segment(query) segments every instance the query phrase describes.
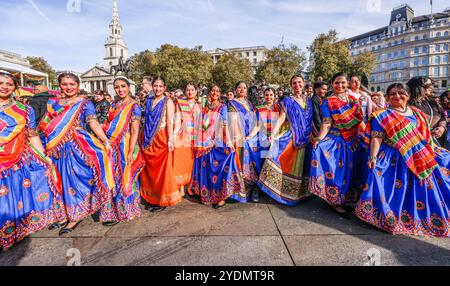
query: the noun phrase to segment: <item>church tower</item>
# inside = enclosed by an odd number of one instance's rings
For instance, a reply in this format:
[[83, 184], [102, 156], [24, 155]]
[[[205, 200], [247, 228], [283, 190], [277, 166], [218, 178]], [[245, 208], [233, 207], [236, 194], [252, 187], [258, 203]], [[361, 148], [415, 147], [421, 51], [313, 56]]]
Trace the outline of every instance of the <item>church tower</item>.
[[128, 48], [122, 37], [122, 27], [120, 23], [118, 11], [118, 7], [117, 0], [114, 0], [113, 14], [111, 22], [109, 26], [109, 32], [110, 34], [105, 44], [105, 50], [104, 67], [108, 69], [113, 65], [117, 65], [121, 56], [123, 57], [124, 63], [128, 58]]

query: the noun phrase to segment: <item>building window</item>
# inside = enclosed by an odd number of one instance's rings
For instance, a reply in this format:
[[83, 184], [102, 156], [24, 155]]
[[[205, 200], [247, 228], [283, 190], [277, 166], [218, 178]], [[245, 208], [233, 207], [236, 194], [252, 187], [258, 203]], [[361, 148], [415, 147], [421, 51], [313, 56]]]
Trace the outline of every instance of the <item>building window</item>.
[[398, 40], [394, 41], [394, 45], [398, 45], [398, 41], [396, 41]]
[[442, 80], [442, 88], [447, 88], [447, 80]]
[[422, 58], [422, 64], [423, 66], [427, 65], [427, 58]]
[[448, 44], [444, 44], [443, 47], [443, 51], [448, 51]]
[[250, 53], [248, 52], [246, 52], [246, 56], [249, 57], [250, 55]]
[[440, 56], [435, 56], [435, 62], [436, 64], [440, 64]]
[[113, 57], [113, 50], [114, 49], [110, 48], [110, 56]]
[[419, 40], [419, 36], [415, 36], [414, 40], [417, 41]]
[[426, 34], [424, 34], [423, 37], [424, 41], [426, 39], [428, 39], [428, 35]]
[[436, 37], [441, 37], [441, 32], [437, 32], [436, 35]]
[[422, 48], [422, 53], [427, 53], [427, 47], [425, 46], [423, 47]]
[[401, 56], [404, 57], [405, 57], [405, 50], [402, 50], [400, 53]]
[[401, 44], [404, 44], [405, 42], [405, 40], [403, 38], [401, 41]]
[[436, 44], [435, 47], [435, 51], [438, 52], [440, 51], [440, 44]]
[[444, 63], [448, 63], [448, 55], [444, 55], [442, 61]]
[[372, 47], [371, 50], [374, 51], [375, 51], [375, 47]]
[[442, 76], [447, 76], [448, 70], [449, 69], [445, 66], [443, 67], [442, 68]]
[[434, 74], [435, 76], [439, 76], [439, 67], [435, 67], [434, 70]]
[[449, 32], [447, 31], [445, 31], [444, 34], [445, 37], [449, 36]]
[[394, 52], [394, 58], [397, 58], [398, 56], [398, 52], [396, 52], [398, 51]]
[[427, 70], [428, 69], [425, 68], [421, 69], [421, 76], [427, 76]]
[[256, 58], [257, 55], [257, 51], [254, 51], [253, 54]]
[[416, 66], [416, 68], [419, 64], [419, 58], [415, 58], [414, 61], [414, 66]]
[[253, 63], [256, 64], [257, 64], [257, 59], [255, 59], [257, 58], [253, 59]]
[[388, 44], [388, 47], [391, 47], [392, 45], [392, 43], [390, 41]]
[[414, 54], [418, 54], [419, 53], [419, 49], [420, 48], [416, 47], [414, 49]]
[[124, 52], [122, 48], [121, 50], [121, 56], [123, 59], [124, 56]]

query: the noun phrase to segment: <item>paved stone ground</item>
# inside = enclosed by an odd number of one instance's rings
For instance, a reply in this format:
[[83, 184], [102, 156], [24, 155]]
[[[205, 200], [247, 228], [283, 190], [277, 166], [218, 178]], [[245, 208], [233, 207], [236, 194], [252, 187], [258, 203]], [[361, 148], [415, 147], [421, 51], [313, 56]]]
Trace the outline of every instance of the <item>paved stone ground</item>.
[[0, 255], [0, 266], [23, 265], [51, 265], [60, 266], [67, 265], [68, 249], [77, 248], [81, 254], [81, 265], [122, 265], [133, 266], [148, 265], [171, 266], [280, 266], [351, 265], [362, 266], [369, 261], [368, 255], [380, 256], [381, 265], [450, 265], [450, 239], [392, 236], [361, 222], [355, 216], [351, 221], [340, 218], [320, 199], [309, 200], [294, 208], [280, 206], [265, 196], [261, 204], [230, 204], [219, 210], [188, 201], [160, 213], [154, 214], [144, 210], [142, 218], [112, 227], [105, 227], [90, 218], [82, 222], [70, 236], [58, 237], [57, 231], [43, 231], [35, 234], [21, 242], [13, 249]]

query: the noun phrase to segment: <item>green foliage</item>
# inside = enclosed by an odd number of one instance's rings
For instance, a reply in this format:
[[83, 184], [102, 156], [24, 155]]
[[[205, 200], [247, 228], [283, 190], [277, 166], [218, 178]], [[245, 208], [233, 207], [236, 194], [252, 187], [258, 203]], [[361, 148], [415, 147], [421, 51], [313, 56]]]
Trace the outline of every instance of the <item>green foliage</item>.
[[30, 56], [25, 58], [30, 62], [30, 64], [32, 69], [48, 74], [50, 84], [55, 84], [56, 80], [56, 73], [48, 62], [42, 57], [36, 57]]
[[295, 74], [301, 72], [306, 62], [306, 56], [297, 46], [292, 45], [287, 48], [280, 46], [272, 49], [267, 52], [267, 57], [266, 61], [261, 62], [257, 70], [256, 79], [260, 81], [264, 80], [269, 83], [281, 86], [289, 85], [290, 78]]
[[202, 47], [198, 46], [193, 49], [179, 48], [179, 47], [166, 44], [162, 46], [153, 53], [149, 51], [144, 51], [133, 56], [132, 75], [132, 79], [138, 83], [142, 81], [143, 76], [147, 75], [156, 76], [162, 76], [166, 81], [166, 85], [171, 89], [183, 88], [188, 82], [207, 84], [211, 83], [212, 78], [211, 71], [213, 64], [211, 56], [202, 51]]
[[148, 76], [152, 74], [155, 68], [156, 61], [154, 53], [150, 51], [146, 50], [146, 51], [141, 52], [134, 55], [131, 59], [132, 59], [131, 72], [131, 78], [134, 82], [138, 84], [142, 82], [144, 76]]
[[247, 82], [247, 83], [253, 79], [253, 73], [251, 65], [248, 60], [243, 58], [239, 58], [235, 55], [231, 53], [228, 53], [221, 56], [217, 63], [212, 70], [212, 75], [213, 81], [221, 87], [222, 91], [227, 91], [233, 89], [235, 84], [239, 81], [243, 81]]
[[316, 38], [308, 49], [310, 53], [310, 77], [315, 80], [318, 76], [322, 76], [325, 81], [329, 81], [336, 72], [343, 72], [356, 75], [362, 78], [369, 75], [376, 66], [376, 59], [372, 52], [365, 52], [352, 59], [349, 49], [350, 42], [346, 40], [340, 41], [338, 38], [338, 34], [335, 30], [331, 30], [326, 34], [321, 34]]

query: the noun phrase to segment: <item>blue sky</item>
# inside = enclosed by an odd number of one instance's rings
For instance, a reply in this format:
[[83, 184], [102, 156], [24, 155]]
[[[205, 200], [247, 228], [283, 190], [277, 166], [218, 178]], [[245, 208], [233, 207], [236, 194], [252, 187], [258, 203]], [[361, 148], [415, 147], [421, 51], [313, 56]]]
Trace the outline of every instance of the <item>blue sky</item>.
[[[217, 47], [226, 48], [263, 45], [269, 48], [280, 44], [283, 34], [285, 43], [294, 43], [305, 51], [316, 35], [333, 28], [337, 30], [342, 38], [353, 36], [375, 29], [388, 24], [391, 10], [396, 6], [403, 4], [403, 0], [260, 0], [119, 0], [119, 11], [125, 39], [129, 47], [130, 55], [147, 49], [154, 50], [162, 44], [167, 43], [190, 48], [201, 44], [206, 51]], [[23, 55], [42, 56], [57, 70], [72, 70], [83, 72], [102, 60], [104, 51], [103, 46], [107, 36], [112, 13], [113, 0], [0, 0], [0, 18], [2, 24], [0, 30], [0, 49], [15, 52]], [[407, 3], [415, 10], [416, 16], [430, 13], [429, 0], [411, 0]], [[434, 12], [443, 11], [450, 3], [446, 0], [434, 0]], [[80, 11], [71, 11], [67, 9], [67, 1], [80, 1]]]

